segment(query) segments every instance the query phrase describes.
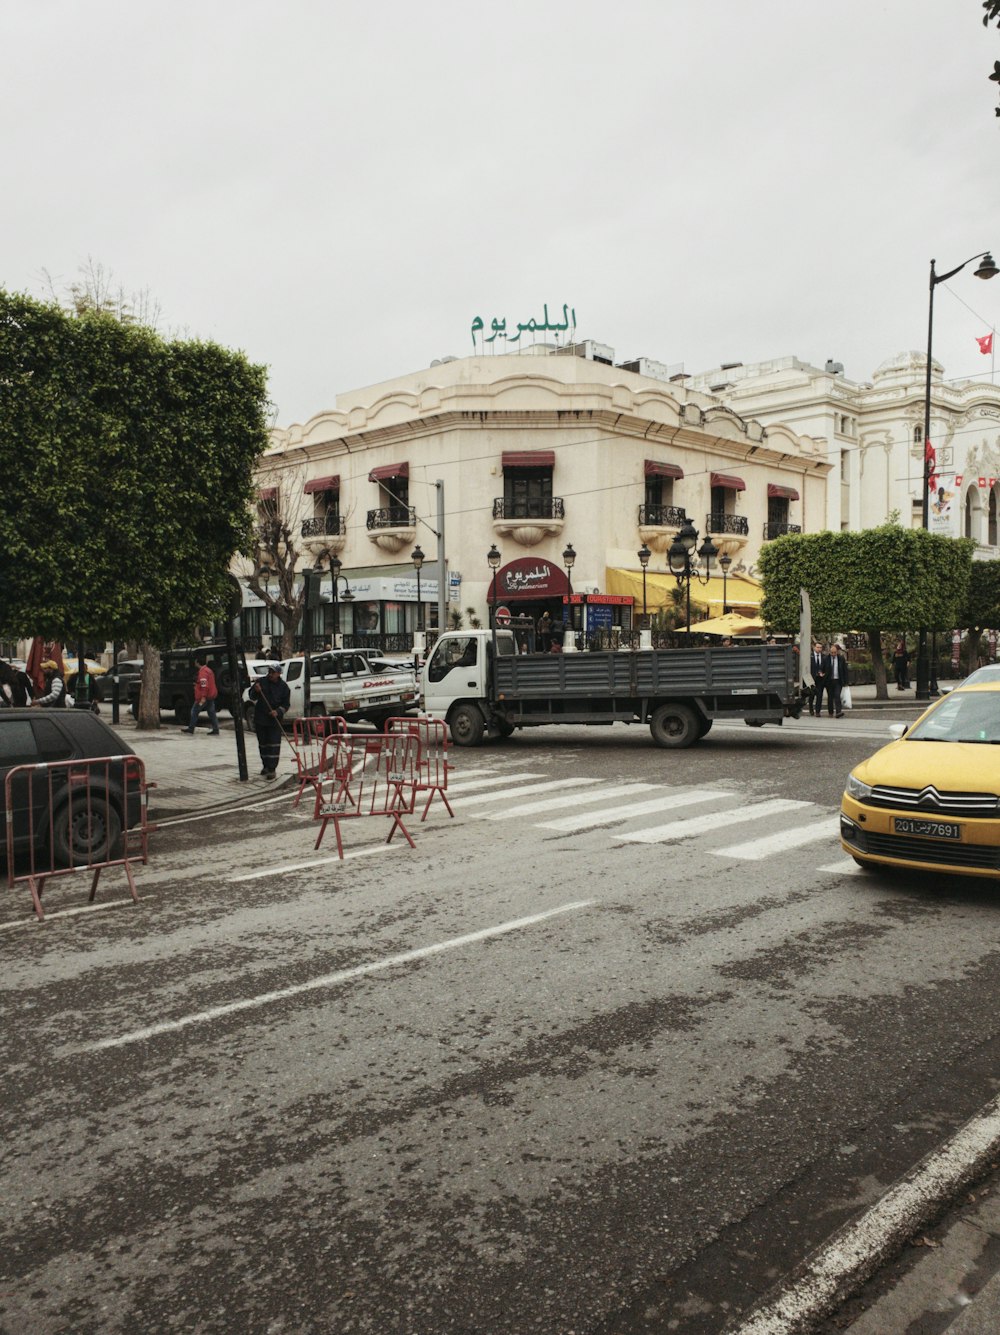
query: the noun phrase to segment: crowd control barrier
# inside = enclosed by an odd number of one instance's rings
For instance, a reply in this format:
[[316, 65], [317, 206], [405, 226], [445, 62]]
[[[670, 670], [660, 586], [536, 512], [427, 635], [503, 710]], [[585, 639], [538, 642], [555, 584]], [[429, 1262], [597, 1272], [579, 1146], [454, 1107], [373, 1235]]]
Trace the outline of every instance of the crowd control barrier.
[[340, 716], [324, 716], [301, 717], [294, 721], [292, 744], [295, 755], [299, 785], [293, 805], [298, 807], [303, 791], [310, 785], [317, 790], [324, 773], [324, 756], [334, 754], [327, 751], [325, 744], [331, 736], [346, 735], [347, 727], [345, 719]]
[[412, 848], [416, 847], [401, 817], [413, 813], [420, 776], [420, 739], [410, 734], [378, 734], [374, 736], [332, 736], [327, 740], [322, 761], [322, 775], [316, 788], [314, 819], [323, 821], [314, 848], [319, 849], [329, 823], [333, 821], [339, 858], [344, 858], [341, 821], [371, 816], [384, 816], [393, 820], [386, 842], [390, 843], [398, 827]]
[[447, 756], [449, 741], [448, 727], [444, 721], [423, 717], [418, 718], [402, 716], [391, 718], [386, 722], [385, 729], [386, 734], [407, 734], [417, 737], [420, 743], [418, 793], [428, 792], [420, 822], [425, 821], [435, 795], [439, 795], [451, 817], [455, 815], [446, 795], [449, 767]]
[[47, 879], [82, 871], [92, 872], [89, 902], [94, 901], [101, 872], [111, 866], [123, 866], [133, 901], [138, 902], [132, 863], [148, 864], [148, 836], [152, 829], [148, 822], [148, 788], [143, 760], [129, 755], [14, 766], [4, 779], [4, 808], [6, 827], [6, 875], [9, 888], [26, 881], [38, 920], [44, 920], [41, 896]]

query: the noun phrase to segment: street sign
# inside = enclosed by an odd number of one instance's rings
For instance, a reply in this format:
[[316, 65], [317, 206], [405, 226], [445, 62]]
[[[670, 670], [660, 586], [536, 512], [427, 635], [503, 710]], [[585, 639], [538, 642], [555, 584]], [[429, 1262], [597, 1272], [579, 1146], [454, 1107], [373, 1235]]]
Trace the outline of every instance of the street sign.
[[509, 608], [502, 604], [496, 611], [495, 616], [496, 624], [501, 627], [509, 627], [511, 620], [511, 614]]

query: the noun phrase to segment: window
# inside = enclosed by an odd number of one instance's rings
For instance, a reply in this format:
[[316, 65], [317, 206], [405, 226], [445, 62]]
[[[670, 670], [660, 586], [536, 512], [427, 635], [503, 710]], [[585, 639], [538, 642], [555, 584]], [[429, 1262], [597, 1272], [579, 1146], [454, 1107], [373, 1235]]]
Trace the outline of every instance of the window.
[[922, 444], [923, 440], [923, 429], [922, 425], [918, 424], [914, 426], [913, 437], [915, 444]]
[[668, 507], [673, 505], [673, 479], [660, 476], [647, 475], [645, 479], [645, 506], [650, 507]]
[[435, 682], [443, 680], [446, 675], [455, 668], [467, 668], [476, 666], [477, 658], [477, 642], [475, 638], [465, 636], [441, 642], [435, 649], [427, 671], [429, 680]]
[[0, 723], [0, 765], [7, 766], [38, 763], [41, 758], [31, 722], [27, 720], [12, 720]]
[[519, 468], [504, 471], [504, 514], [506, 518], [546, 518], [551, 516], [553, 487], [551, 470]]
[[69, 759], [73, 753], [73, 747], [61, 729], [51, 720], [42, 718], [32, 721], [40, 759], [48, 763]]

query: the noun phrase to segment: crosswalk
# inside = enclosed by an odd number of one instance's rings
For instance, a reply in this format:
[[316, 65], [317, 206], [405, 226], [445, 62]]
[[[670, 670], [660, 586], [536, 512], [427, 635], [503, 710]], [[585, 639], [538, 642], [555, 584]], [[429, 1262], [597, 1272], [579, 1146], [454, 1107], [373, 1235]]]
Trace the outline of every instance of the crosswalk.
[[448, 790], [457, 815], [497, 823], [516, 821], [547, 833], [600, 835], [617, 845], [672, 845], [695, 840], [706, 854], [731, 861], [761, 863], [813, 845], [825, 864], [816, 870], [831, 874], [855, 875], [860, 871], [852, 859], [839, 853], [837, 812], [804, 799], [748, 796], [725, 787], [690, 787], [639, 781], [608, 781], [588, 776], [551, 779], [535, 771], [479, 769], [452, 775]]

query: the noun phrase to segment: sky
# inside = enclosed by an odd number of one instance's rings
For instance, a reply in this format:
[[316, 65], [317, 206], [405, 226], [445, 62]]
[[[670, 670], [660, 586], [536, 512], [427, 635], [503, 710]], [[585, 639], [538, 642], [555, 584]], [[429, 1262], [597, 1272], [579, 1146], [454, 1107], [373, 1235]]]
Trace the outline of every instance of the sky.
[[[992, 62], [1000, 57], [1000, 31], [983, 28], [981, 0], [514, 0], [268, 0], [176, 0], [157, 6], [126, 0], [0, 0], [0, 47], [7, 57], [0, 87], [0, 287], [44, 297], [98, 264], [126, 291], [151, 294], [163, 333], [217, 340], [268, 366], [276, 423], [286, 426], [334, 406], [337, 394], [422, 369], [439, 357], [471, 355], [473, 317], [515, 324], [574, 309], [577, 336], [613, 346], [617, 361], [642, 355], [695, 374], [721, 364], [793, 355], [821, 366], [831, 357], [859, 382], [900, 351], [926, 349], [929, 261], [942, 272], [991, 247], [1000, 261], [1000, 133]], [[974, 339], [1000, 323], [1000, 283], [976, 280], [974, 263], [935, 292], [934, 352], [949, 379], [991, 375]]]

